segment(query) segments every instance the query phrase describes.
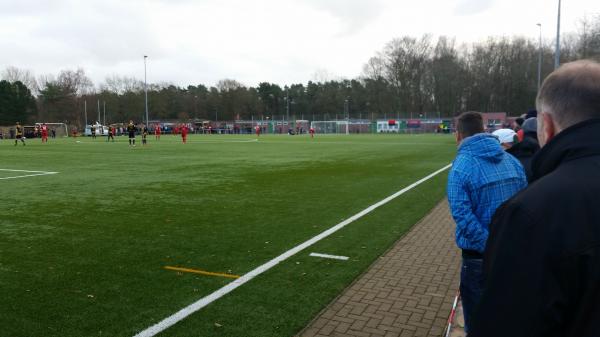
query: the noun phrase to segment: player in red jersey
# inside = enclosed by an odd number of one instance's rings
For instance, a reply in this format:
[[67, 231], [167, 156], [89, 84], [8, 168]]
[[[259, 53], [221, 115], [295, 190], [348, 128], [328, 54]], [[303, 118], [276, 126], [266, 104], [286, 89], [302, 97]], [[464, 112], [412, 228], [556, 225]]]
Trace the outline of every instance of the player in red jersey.
[[256, 136], [259, 137], [261, 133], [261, 129], [259, 125], [258, 124], [255, 128]]
[[310, 127], [309, 131], [311, 138], [314, 138], [315, 131], [314, 127]]
[[44, 122], [41, 127], [42, 143], [47, 143], [48, 141], [48, 128], [46, 124]]
[[181, 125], [181, 127], [179, 129], [181, 133], [183, 143], [186, 144], [187, 139], [188, 129], [185, 125]]
[[154, 132], [155, 134], [155, 138], [156, 140], [160, 140], [161, 130], [160, 126], [159, 124], [155, 124]]

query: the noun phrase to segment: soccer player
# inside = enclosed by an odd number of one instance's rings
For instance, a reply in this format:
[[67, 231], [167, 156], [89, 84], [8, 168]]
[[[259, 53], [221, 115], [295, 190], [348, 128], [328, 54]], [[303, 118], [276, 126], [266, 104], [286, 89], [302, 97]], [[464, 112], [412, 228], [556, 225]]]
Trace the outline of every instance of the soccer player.
[[135, 133], [137, 129], [132, 120], [131, 119], [127, 127], [127, 131], [129, 136], [129, 146], [131, 146], [135, 147]]
[[96, 129], [95, 125], [91, 125], [91, 131], [92, 139], [96, 139]]
[[310, 127], [309, 131], [311, 138], [314, 138], [315, 131], [314, 127]]
[[47, 143], [48, 141], [48, 128], [46, 124], [44, 122], [41, 127], [42, 143]]
[[261, 132], [261, 129], [259, 125], [258, 124], [255, 128], [256, 136], [259, 137]]
[[22, 142], [23, 146], [25, 146], [25, 138], [23, 132], [23, 127], [19, 124], [21, 123], [17, 122], [15, 128], [15, 146], [17, 145], [19, 138]]
[[147, 136], [149, 132], [148, 126], [144, 125], [142, 131], [142, 145], [144, 145], [144, 147], [147, 143]]
[[156, 140], [160, 140], [161, 130], [160, 126], [159, 124], [155, 124], [155, 130], [154, 128], [155, 138]]
[[111, 126], [108, 126], [108, 134], [107, 141], [108, 143], [111, 139], [113, 143], [114, 142], [114, 138], [115, 128]]
[[187, 139], [188, 129], [185, 125], [181, 125], [181, 127], [179, 129], [181, 133], [183, 143], [186, 144]]

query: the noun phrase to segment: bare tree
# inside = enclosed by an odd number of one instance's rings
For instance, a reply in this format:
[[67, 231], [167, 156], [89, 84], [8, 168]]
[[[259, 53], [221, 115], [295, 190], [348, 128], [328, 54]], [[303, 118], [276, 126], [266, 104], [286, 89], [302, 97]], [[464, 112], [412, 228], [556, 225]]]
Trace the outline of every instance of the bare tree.
[[9, 66], [0, 73], [0, 78], [8, 81], [9, 82], [14, 82], [19, 81], [22, 83], [35, 95], [37, 94], [39, 90], [37, 82], [34, 75], [31, 71], [26, 69], [21, 69], [13, 66]]
[[120, 95], [124, 94], [128, 92], [142, 92], [144, 89], [144, 82], [133, 77], [122, 76], [116, 75], [111, 75], [105, 79], [105, 83], [101, 85], [101, 88], [112, 92]]

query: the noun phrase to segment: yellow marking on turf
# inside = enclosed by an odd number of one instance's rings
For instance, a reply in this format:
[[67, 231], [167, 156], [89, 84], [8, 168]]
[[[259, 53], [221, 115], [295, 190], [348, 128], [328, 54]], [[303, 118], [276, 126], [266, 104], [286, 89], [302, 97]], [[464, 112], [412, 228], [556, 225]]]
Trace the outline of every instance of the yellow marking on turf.
[[192, 273], [204, 275], [209, 276], [215, 276], [229, 278], [236, 279], [240, 278], [240, 276], [231, 274], [221, 273], [210, 272], [201, 270], [185, 268], [168, 266], [165, 266], [164, 269], [182, 272]]

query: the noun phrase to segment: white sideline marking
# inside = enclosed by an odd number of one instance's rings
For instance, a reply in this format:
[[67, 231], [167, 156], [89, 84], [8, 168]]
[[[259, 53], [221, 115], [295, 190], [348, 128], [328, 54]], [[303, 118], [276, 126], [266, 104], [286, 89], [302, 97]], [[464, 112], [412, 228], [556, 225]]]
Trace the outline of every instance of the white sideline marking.
[[0, 171], [20, 172], [33, 173], [41, 173], [54, 174], [58, 172], [42, 171], [33, 171], [27, 170], [9, 169], [0, 169]]
[[344, 261], [349, 259], [349, 257], [343, 256], [330, 255], [326, 254], [314, 253], [312, 253], [308, 255], [314, 257], [328, 258], [329, 259], [344, 260]]
[[59, 173], [59, 172], [39, 171], [20, 170], [10, 169], [0, 169], [0, 171], [16, 172], [33, 173], [31, 174], [17, 176], [5, 177], [0, 178], [0, 180], [15, 179], [20, 178], [37, 176], [50, 175]]
[[[193, 144], [216, 143], [249, 143], [258, 142], [258, 139], [240, 139], [238, 140], [186, 140], [188, 144], [192, 143]], [[161, 142], [170, 144], [177, 143], [183, 144], [182, 143], [181, 139], [166, 140], [161, 140], [157, 141], [153, 139], [148, 142], [148, 145], [160, 144]], [[77, 144], [101, 144], [112, 143], [114, 142], [100, 141], [76, 141]], [[127, 143], [127, 140], [117, 140], [113, 143]], [[143, 146], [141, 143], [141, 139], [136, 138], [136, 143]]]
[[204, 297], [182, 309], [152, 326], [138, 333], [133, 337], [152, 337], [163, 331], [232, 291], [272, 268], [281, 262], [323, 239], [334, 233], [378, 208], [451, 167], [451, 164], [446, 166], [423, 178], [367, 208], [325, 231], [263, 264], [210, 294]]

